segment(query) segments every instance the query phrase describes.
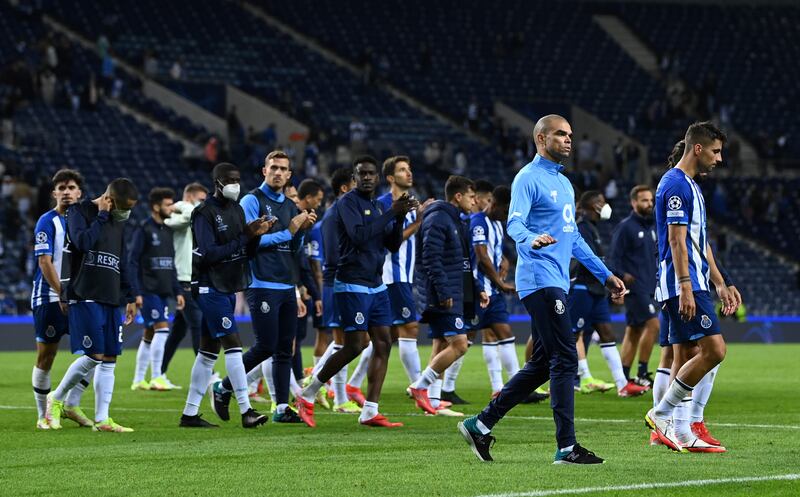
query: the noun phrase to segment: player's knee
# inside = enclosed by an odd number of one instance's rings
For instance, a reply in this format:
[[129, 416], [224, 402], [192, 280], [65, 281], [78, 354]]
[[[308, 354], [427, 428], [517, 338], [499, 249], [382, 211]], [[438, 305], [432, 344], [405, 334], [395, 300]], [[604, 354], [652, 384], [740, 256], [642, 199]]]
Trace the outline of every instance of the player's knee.
[[457, 355], [457, 357], [460, 357], [467, 353], [468, 347], [468, 342], [465, 335], [460, 335], [458, 339], [451, 342], [449, 346]]
[[717, 364], [721, 363], [724, 359], [726, 355], [726, 344], [721, 341], [719, 343], [715, 343], [710, 347], [704, 348], [702, 352], [706, 359], [710, 362]]
[[340, 350], [343, 353], [350, 359], [357, 357], [367, 346], [357, 341], [347, 341]]
[[55, 352], [46, 351], [46, 352], [40, 353], [37, 359], [37, 368], [47, 371], [51, 370], [55, 357]]

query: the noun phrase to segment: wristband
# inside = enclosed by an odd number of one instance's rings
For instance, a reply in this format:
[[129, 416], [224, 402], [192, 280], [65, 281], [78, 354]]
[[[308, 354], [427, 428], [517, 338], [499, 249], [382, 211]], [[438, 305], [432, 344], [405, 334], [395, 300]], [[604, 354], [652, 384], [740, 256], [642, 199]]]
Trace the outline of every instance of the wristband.
[[684, 276], [679, 278], [679, 283], [690, 282], [691, 282], [691, 277], [689, 276]]

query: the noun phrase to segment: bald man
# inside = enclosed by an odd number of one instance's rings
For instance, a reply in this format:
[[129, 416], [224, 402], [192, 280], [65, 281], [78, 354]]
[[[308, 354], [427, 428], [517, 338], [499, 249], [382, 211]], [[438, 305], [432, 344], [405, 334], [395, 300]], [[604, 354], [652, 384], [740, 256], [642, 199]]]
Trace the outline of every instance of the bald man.
[[577, 371], [577, 356], [571, 322], [566, 304], [566, 293], [569, 287], [569, 264], [572, 256], [582, 263], [614, 296], [621, 297], [625, 290], [624, 282], [612, 274], [581, 237], [575, 221], [574, 189], [562, 172], [562, 162], [570, 157], [573, 131], [565, 118], [549, 114], [538, 121], [532, 134], [538, 152], [531, 163], [522, 168], [513, 181], [507, 231], [516, 244], [519, 257], [515, 276], [517, 293], [532, 318], [532, 336], [535, 343], [532, 356], [520, 371], [509, 380], [500, 392], [479, 415], [466, 419], [457, 426], [475, 454], [482, 461], [491, 461], [490, 448], [494, 441], [491, 430], [511, 409], [524, 400], [537, 388], [550, 379], [551, 402], [556, 428], [557, 448], [553, 464], [601, 464], [603, 460], [576, 442], [574, 427], [574, 397], [572, 380]]

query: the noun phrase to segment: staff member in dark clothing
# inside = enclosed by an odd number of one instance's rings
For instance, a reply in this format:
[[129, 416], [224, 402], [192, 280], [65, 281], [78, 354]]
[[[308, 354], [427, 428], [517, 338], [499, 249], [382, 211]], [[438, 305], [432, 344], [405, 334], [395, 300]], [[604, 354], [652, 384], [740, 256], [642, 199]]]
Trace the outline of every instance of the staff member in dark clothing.
[[271, 228], [273, 221], [263, 216], [246, 223], [243, 210], [237, 202], [240, 192], [240, 172], [234, 164], [220, 162], [212, 171], [215, 194], [195, 209], [192, 215], [192, 226], [194, 242], [194, 254], [192, 282], [199, 306], [203, 312], [201, 346], [192, 369], [190, 386], [179, 426], [207, 428], [216, 426], [202, 419], [198, 413], [200, 404], [208, 386], [220, 347], [224, 347], [226, 368], [239, 405], [243, 427], [250, 428], [266, 423], [267, 417], [253, 410], [249, 400], [246, 373], [242, 359], [242, 346], [234, 316], [236, 292], [247, 289], [252, 279], [248, 261], [255, 253], [259, 238]]
[[402, 218], [419, 204], [406, 194], [393, 201], [389, 210], [384, 213], [375, 198], [379, 177], [377, 161], [368, 155], [356, 159], [353, 165], [357, 188], [344, 195], [337, 203], [336, 222], [339, 244], [339, 257], [334, 284], [334, 295], [345, 334], [345, 342], [343, 348], [330, 356], [297, 401], [298, 412], [307, 424], [314, 426], [313, 409], [316, 392], [332, 377], [362, 352], [366, 345], [367, 335], [372, 342], [373, 354], [369, 364], [368, 379], [369, 387], [359, 420], [362, 425], [389, 427], [403, 426], [401, 423], [392, 423], [378, 412], [378, 403], [386, 372], [391, 345], [390, 327], [392, 323], [391, 311], [387, 288], [382, 281], [382, 269], [386, 249], [396, 253], [402, 242]]
[[[175, 297], [178, 311], [182, 310], [185, 303], [175, 269], [175, 255], [172, 230], [163, 223], [170, 216], [175, 194], [172, 189], [157, 187], [149, 191], [148, 202], [151, 210], [150, 217], [134, 230], [129, 245], [129, 257], [131, 286], [145, 326], [137, 354], [135, 374], [131, 390], [151, 390], [166, 391], [174, 388], [161, 373], [165, 347], [169, 333], [168, 298]], [[151, 365], [151, 382], [144, 381], [148, 365]]]
[[85, 200], [71, 206], [67, 212], [67, 245], [64, 249], [61, 278], [62, 288], [61, 302], [69, 302], [68, 315], [72, 353], [83, 354], [72, 363], [58, 387], [48, 395], [46, 416], [51, 429], [59, 429], [64, 406], [63, 402], [69, 390], [96, 368], [94, 383], [95, 394], [94, 431], [118, 432], [132, 432], [133, 429], [116, 424], [109, 415], [109, 407], [113, 393], [116, 358], [122, 351], [122, 321], [118, 308], [121, 303], [126, 303], [125, 326], [133, 321], [136, 309], [128, 278], [124, 230], [126, 222], [138, 197], [138, 190], [128, 178], [118, 178], [111, 182], [103, 195], [93, 200]]

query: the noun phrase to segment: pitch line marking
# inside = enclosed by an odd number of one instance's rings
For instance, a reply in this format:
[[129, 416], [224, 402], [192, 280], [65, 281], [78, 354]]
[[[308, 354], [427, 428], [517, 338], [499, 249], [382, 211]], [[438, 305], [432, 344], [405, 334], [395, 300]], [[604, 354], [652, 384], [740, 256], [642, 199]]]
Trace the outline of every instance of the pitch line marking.
[[744, 477], [695, 480], [689, 480], [674, 482], [644, 483], [640, 484], [594, 487], [588, 487], [568, 489], [559, 489], [523, 492], [492, 494], [484, 494], [476, 497], [542, 497], [562, 495], [573, 495], [600, 492], [610, 492], [685, 487], [705, 486], [735, 483], [746, 483], [776, 481], [792, 481], [800, 479], [800, 474], [786, 474], [782, 475]]

